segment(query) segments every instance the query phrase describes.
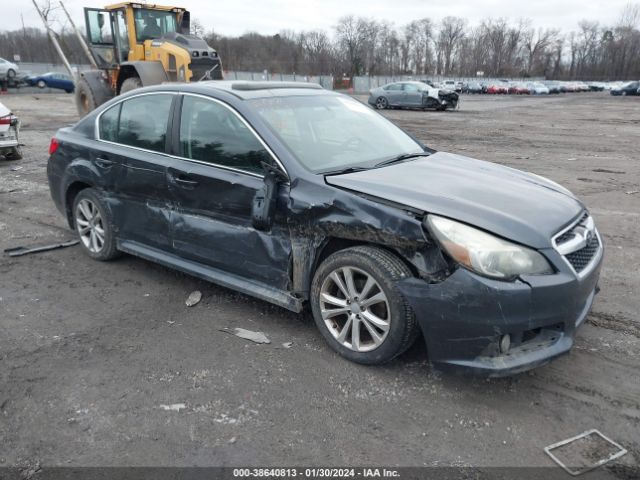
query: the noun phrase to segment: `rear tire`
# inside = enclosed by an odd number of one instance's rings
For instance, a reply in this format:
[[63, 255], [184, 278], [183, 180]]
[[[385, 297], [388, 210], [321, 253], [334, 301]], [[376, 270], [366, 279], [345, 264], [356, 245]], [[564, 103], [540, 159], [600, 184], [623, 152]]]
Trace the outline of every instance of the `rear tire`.
[[389, 103], [386, 97], [380, 97], [376, 99], [376, 108], [381, 110], [389, 108]]
[[74, 200], [73, 207], [73, 214], [74, 226], [79, 238], [81, 247], [85, 253], [95, 260], [104, 261], [111, 260], [118, 257], [120, 253], [117, 249], [112, 220], [109, 215], [108, 211], [105, 207], [96, 190], [92, 188], [86, 188], [78, 193]]
[[141, 87], [143, 86], [141, 79], [138, 77], [129, 77], [123, 81], [122, 86], [121, 84], [120, 95], [125, 93]]
[[88, 81], [84, 77], [80, 77], [77, 82], [76, 89], [76, 105], [80, 116], [83, 117], [95, 109], [98, 105], [93, 92]]
[[[317, 269], [312, 282], [310, 301], [315, 323], [330, 347], [344, 357], [358, 363], [372, 365], [385, 363], [406, 351], [412, 345], [420, 331], [411, 308], [397, 288], [397, 281], [413, 276], [411, 271], [398, 257], [381, 248], [369, 246], [358, 246], [339, 251], [328, 257]], [[358, 333], [354, 334], [354, 325]]]
[[42, 89], [46, 87], [46, 83], [43, 80], [39, 80], [37, 83], [37, 87]]

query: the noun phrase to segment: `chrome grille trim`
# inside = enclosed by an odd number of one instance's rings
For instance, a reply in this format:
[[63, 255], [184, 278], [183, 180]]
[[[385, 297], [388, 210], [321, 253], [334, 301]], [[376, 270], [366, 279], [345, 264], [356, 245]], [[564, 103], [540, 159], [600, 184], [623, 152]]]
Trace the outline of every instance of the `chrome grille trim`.
[[[552, 239], [553, 246], [577, 277], [581, 278], [587, 275], [599, 261], [603, 254], [603, 247], [601, 238], [593, 220], [586, 210], [573, 223], [556, 234]], [[584, 255], [591, 255], [588, 261], [584, 262]]]

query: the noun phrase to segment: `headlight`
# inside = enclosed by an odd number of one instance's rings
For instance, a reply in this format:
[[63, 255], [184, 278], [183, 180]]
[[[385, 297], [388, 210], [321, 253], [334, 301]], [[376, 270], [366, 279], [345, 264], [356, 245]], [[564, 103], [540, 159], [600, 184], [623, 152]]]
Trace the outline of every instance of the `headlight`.
[[449, 255], [460, 264], [480, 274], [490, 277], [502, 279], [513, 279], [519, 275], [526, 274], [536, 275], [553, 273], [553, 269], [545, 258], [536, 251], [510, 242], [461, 223], [445, 218], [428, 214], [426, 222], [430, 230]]

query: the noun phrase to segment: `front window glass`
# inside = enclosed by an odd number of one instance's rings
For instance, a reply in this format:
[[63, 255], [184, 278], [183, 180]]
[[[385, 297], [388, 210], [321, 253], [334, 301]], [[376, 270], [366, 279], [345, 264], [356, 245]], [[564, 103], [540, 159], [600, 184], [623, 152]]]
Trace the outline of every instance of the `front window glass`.
[[250, 101], [273, 131], [306, 168], [316, 173], [335, 171], [350, 167], [371, 167], [377, 163], [403, 154], [420, 153], [424, 151], [420, 145], [399, 128], [371, 109], [356, 100], [340, 95], [320, 95], [255, 99]]
[[118, 129], [118, 142], [126, 145], [164, 153], [168, 119], [173, 95], [163, 94], [152, 94], [132, 98], [123, 102], [122, 104]]
[[261, 174], [264, 172], [261, 162], [272, 164], [272, 158], [252, 131], [232, 111], [216, 102], [199, 97], [185, 96], [183, 102], [180, 129], [181, 156], [187, 158]]
[[138, 42], [142, 42], [149, 39], [156, 39], [167, 33], [175, 32], [177, 28], [176, 14], [172, 12], [159, 11], [142, 8], [143, 9], [135, 9], [134, 14], [136, 30], [136, 37]]

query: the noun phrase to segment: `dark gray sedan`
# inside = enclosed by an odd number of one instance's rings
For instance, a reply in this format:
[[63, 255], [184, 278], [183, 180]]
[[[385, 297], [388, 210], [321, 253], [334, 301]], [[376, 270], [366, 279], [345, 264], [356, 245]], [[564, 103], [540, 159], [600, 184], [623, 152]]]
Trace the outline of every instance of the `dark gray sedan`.
[[305, 84], [232, 82], [219, 81], [161, 85], [134, 90], [111, 100], [72, 126], [59, 130], [49, 146], [48, 177], [53, 200], [79, 238], [84, 253], [97, 260], [111, 260], [123, 252], [168, 266], [297, 312], [309, 309], [329, 346], [348, 359], [365, 364], [381, 364], [401, 354], [422, 334], [431, 360], [438, 365], [469, 369], [492, 375], [510, 374], [537, 366], [570, 351], [577, 327], [585, 320], [595, 296], [603, 252], [600, 236], [584, 204], [563, 187], [536, 175], [426, 147], [372, 109], [350, 97]]
[[371, 90], [368, 103], [378, 109], [395, 108], [428, 109], [444, 110], [457, 108], [459, 96], [456, 92], [444, 89], [435, 88], [424, 82], [409, 81], [391, 83]]

